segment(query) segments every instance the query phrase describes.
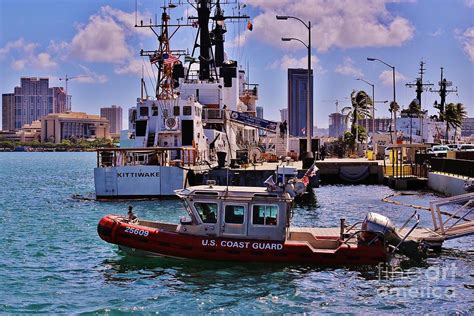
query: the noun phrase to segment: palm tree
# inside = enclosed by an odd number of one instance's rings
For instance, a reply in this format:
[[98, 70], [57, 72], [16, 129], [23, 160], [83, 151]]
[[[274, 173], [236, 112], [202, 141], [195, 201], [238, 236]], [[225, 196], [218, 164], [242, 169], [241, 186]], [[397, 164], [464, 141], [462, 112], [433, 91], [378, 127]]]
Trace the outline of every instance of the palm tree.
[[456, 138], [456, 129], [462, 126], [463, 118], [467, 117], [467, 113], [463, 104], [461, 103], [453, 104], [455, 103], [449, 103], [445, 108], [444, 115], [444, 119], [446, 123], [446, 130], [445, 139], [447, 143], [448, 141], [448, 133], [450, 128], [454, 128], [455, 129], [455, 133], [454, 137]]
[[447, 143], [448, 141], [448, 132], [451, 127], [455, 129], [454, 139], [456, 139], [457, 128], [461, 127], [464, 119], [465, 118], [467, 117], [467, 112], [465, 109], [464, 105], [461, 103], [453, 104], [455, 103], [450, 103], [446, 106], [444, 114], [444, 118], [446, 122], [446, 130], [445, 139]]
[[410, 120], [410, 144], [412, 144], [412, 118], [415, 117], [419, 117], [422, 113], [421, 107], [419, 103], [418, 99], [413, 99], [409, 105], [407, 109], [402, 110], [401, 113], [406, 115], [409, 116]]
[[[390, 102], [389, 111], [391, 114], [391, 118], [394, 125], [395, 133], [396, 131], [396, 113], [400, 108], [398, 104], [394, 101]], [[393, 144], [392, 127], [392, 123], [390, 126], [390, 135], [391, 141]], [[397, 138], [397, 135], [396, 136]]]
[[346, 116], [346, 123], [351, 119], [351, 132], [353, 136], [355, 133], [355, 142], [360, 141], [359, 136], [359, 129], [358, 120], [363, 117], [371, 117], [371, 107], [373, 104], [372, 100], [365, 91], [357, 91], [353, 90], [351, 94], [351, 100], [352, 106], [348, 107], [345, 107], [341, 110], [342, 114]]

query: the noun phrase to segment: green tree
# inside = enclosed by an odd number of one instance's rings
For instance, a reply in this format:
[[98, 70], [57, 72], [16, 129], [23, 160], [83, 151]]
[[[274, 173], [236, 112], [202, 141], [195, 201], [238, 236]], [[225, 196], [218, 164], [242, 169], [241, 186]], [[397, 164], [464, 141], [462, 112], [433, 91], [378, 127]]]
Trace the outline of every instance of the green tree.
[[463, 119], [467, 117], [467, 111], [462, 103], [453, 104], [455, 103], [450, 103], [445, 107], [444, 116], [444, 120], [446, 123], [446, 128], [445, 139], [448, 143], [448, 133], [450, 128], [454, 128], [455, 132], [454, 139], [456, 139], [456, 129], [462, 127]]
[[400, 108], [400, 106], [394, 101], [392, 101], [389, 106], [389, 111], [391, 114], [391, 118], [392, 122], [390, 125], [390, 136], [392, 144], [393, 142], [393, 132], [392, 125], [394, 125], [394, 129], [396, 133], [396, 113]]
[[364, 141], [366, 136], [365, 129], [363, 129], [364, 133], [362, 134], [363, 138], [359, 137], [359, 131], [362, 131], [359, 127], [358, 121], [364, 117], [369, 119], [371, 116], [371, 107], [373, 106], [373, 102], [366, 92], [361, 90], [357, 92], [354, 89], [351, 94], [351, 100], [352, 106], [348, 107], [345, 107], [341, 110], [342, 114], [346, 116], [346, 123], [351, 122], [351, 132], [353, 135], [354, 142], [352, 143], [351, 148], [354, 149], [355, 145], [355, 140], [360, 141]]

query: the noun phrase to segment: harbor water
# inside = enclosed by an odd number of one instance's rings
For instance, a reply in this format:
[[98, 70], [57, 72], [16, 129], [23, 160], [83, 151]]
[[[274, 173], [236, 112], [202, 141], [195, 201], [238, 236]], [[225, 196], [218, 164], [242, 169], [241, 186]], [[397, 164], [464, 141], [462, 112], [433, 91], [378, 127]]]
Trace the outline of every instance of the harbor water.
[[[0, 267], [0, 313], [81, 313], [112, 312], [207, 313], [237, 313], [241, 314], [338, 312], [345, 313], [474, 313], [474, 236], [446, 242], [441, 253], [431, 255], [420, 264], [397, 259], [388, 267], [330, 268], [296, 265], [242, 264], [170, 259], [152, 259], [128, 257], [115, 246], [104, 242], [98, 237], [96, 229], [99, 219], [109, 213], [125, 214], [129, 205], [133, 205], [137, 216], [149, 219], [176, 222], [185, 214], [178, 200], [119, 202], [101, 202], [77, 197], [91, 197], [94, 191], [93, 172], [96, 161], [95, 153], [0, 153], [0, 224], [2, 228]], [[315, 190], [315, 195], [311, 203], [296, 207], [293, 218], [293, 226], [337, 226], [341, 217], [351, 223], [360, 222], [369, 211], [383, 213], [399, 225], [415, 210], [407, 206], [383, 202], [382, 198], [394, 193], [388, 186], [323, 186]], [[429, 201], [437, 197], [431, 193], [420, 192], [415, 195], [395, 197], [399, 202], [427, 206]], [[423, 226], [431, 226], [431, 217], [428, 211], [420, 210]]]

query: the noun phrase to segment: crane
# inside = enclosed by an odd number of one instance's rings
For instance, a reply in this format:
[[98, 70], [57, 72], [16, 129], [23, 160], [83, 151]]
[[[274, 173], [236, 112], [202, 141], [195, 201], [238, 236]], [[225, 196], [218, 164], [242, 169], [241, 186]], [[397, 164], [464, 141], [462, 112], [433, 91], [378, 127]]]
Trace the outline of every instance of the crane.
[[[326, 102], [335, 103], [336, 107], [336, 111], [334, 112], [339, 114], [339, 102], [343, 102], [348, 101], [348, 99], [347, 97], [343, 97], [344, 100], [339, 99], [329, 100], [324, 100], [321, 102]], [[339, 117], [335, 116], [334, 118], [334, 122], [336, 133], [336, 137], [338, 137], [340, 136]]]
[[65, 87], [66, 97], [68, 94], [68, 81], [73, 79], [77, 79], [81, 78], [90, 77], [89, 75], [83, 75], [71, 77], [68, 77], [67, 73], [66, 76], [63, 78], [59, 78], [60, 81], [65, 81]]

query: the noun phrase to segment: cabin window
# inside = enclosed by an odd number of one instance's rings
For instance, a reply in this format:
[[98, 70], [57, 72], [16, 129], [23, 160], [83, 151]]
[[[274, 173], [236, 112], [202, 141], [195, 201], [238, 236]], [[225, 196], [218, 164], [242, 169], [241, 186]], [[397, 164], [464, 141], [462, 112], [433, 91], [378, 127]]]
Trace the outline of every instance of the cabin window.
[[140, 116], [148, 116], [148, 107], [140, 107]]
[[183, 106], [183, 115], [192, 115], [192, 110], [191, 106]]
[[174, 106], [173, 109], [173, 115], [175, 116], [179, 116], [180, 114], [180, 107], [178, 106]]
[[203, 223], [216, 223], [217, 221], [217, 216], [218, 206], [216, 203], [212, 203], [196, 202], [194, 205]]
[[253, 218], [252, 223], [255, 225], [277, 225], [278, 207], [279, 206], [273, 205], [254, 205], [253, 208]]
[[243, 224], [244, 222], [244, 213], [245, 209], [244, 206], [236, 205], [227, 205], [225, 208], [225, 223], [234, 224]]

